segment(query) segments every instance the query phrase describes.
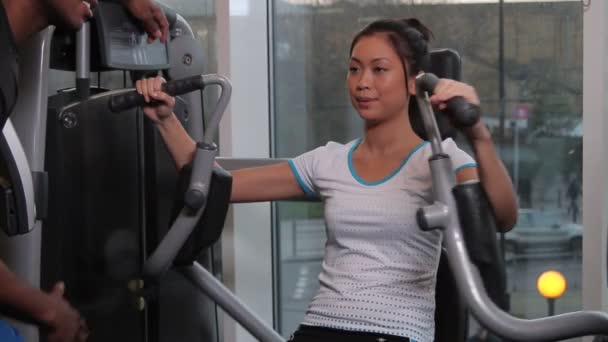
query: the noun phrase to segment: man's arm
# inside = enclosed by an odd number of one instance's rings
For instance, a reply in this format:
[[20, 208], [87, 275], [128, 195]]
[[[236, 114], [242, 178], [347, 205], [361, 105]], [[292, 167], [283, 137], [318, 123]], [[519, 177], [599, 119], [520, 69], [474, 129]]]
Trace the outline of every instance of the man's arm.
[[69, 305], [63, 297], [64, 287], [63, 283], [58, 283], [50, 293], [46, 293], [29, 285], [14, 274], [0, 260], [0, 312], [9, 317], [28, 323], [37, 325], [47, 331], [48, 342], [72, 342], [85, 341], [88, 336], [88, 328], [76, 310]]
[[38, 325], [45, 320], [46, 313], [44, 303], [47, 301], [46, 294], [30, 286], [18, 278], [7, 268], [5, 264], [0, 261], [0, 312], [10, 317], [24, 322]]

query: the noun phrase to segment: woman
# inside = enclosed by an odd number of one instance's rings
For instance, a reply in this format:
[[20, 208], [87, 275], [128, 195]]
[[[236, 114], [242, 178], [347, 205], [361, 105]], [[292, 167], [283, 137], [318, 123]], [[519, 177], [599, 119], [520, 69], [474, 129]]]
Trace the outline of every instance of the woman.
[[[318, 293], [309, 305], [304, 322], [292, 337], [292, 341], [432, 341], [434, 336], [434, 290], [442, 237], [439, 231], [424, 232], [418, 227], [415, 217], [416, 210], [431, 200], [431, 179], [428, 161], [431, 151], [429, 144], [416, 135], [409, 121], [409, 104], [415, 94], [415, 77], [428, 54], [427, 45], [431, 32], [415, 19], [375, 21], [357, 34], [352, 42], [347, 83], [351, 101], [366, 126], [364, 137], [345, 144], [332, 142], [279, 165], [233, 171], [232, 202], [250, 202], [276, 200], [315, 195], [323, 200], [328, 234]], [[489, 131], [481, 121], [466, 131], [478, 157], [477, 163], [450, 139], [443, 141], [444, 152], [450, 154], [458, 182], [480, 179], [488, 195], [500, 228], [507, 231], [515, 224], [517, 205], [510, 179], [494, 148]], [[137, 81], [137, 89], [148, 101], [155, 100], [157, 104], [145, 106], [145, 114], [155, 122], [179, 169], [192, 161], [196, 145], [186, 133], [172, 112], [174, 99], [161, 92], [162, 78]], [[465, 83], [442, 79], [430, 101], [441, 109], [450, 98], [462, 95], [469, 103], [480, 104], [475, 89]]]

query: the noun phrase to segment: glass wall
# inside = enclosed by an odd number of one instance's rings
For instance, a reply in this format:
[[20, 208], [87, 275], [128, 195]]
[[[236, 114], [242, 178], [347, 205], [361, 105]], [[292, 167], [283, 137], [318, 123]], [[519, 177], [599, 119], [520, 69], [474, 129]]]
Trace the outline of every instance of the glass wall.
[[[375, 19], [385, 17], [417, 17], [434, 31], [433, 48], [453, 48], [462, 55], [464, 81], [475, 87], [481, 99], [485, 120], [491, 131], [502, 159], [514, 182], [520, 202], [519, 221], [514, 230], [504, 235], [511, 309], [512, 314], [519, 317], [534, 318], [547, 316], [547, 305], [536, 289], [536, 279], [544, 270], [553, 269], [563, 272], [568, 282], [567, 292], [556, 303], [556, 313], [582, 309], [580, 292], [582, 231], [581, 215], [582, 157], [582, 7], [580, 1], [416, 1], [370, 0], [364, 1], [272, 0], [273, 52], [274, 156], [290, 158], [331, 141], [345, 143], [363, 134], [361, 121], [350, 105], [345, 86], [350, 40], [356, 31]], [[279, 326], [284, 336], [288, 336], [303, 319], [307, 305], [316, 292], [325, 239], [322, 203], [280, 203], [277, 207], [275, 232], [279, 250]], [[471, 335], [478, 330], [472, 325]]]

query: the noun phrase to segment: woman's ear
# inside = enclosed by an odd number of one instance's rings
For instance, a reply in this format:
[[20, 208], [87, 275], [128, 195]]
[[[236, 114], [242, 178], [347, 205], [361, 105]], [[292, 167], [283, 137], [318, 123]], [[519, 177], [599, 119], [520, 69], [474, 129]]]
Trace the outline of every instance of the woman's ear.
[[408, 87], [407, 85], [408, 92], [410, 96], [415, 96], [416, 94], [416, 79], [412, 77], [408, 79]]

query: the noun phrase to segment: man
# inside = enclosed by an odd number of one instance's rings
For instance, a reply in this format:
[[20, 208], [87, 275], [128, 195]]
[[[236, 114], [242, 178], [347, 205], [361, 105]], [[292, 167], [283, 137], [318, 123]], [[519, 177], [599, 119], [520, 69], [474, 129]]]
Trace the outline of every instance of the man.
[[[86, 20], [92, 16], [91, 7], [97, 4], [97, 0], [0, 0], [0, 129], [3, 127], [17, 100], [18, 64], [17, 47], [33, 35], [51, 25], [75, 29], [79, 29]], [[0, 313], [28, 322], [36, 324], [46, 333], [48, 342], [66, 342], [83, 341], [87, 340], [88, 330], [86, 324], [77, 311], [63, 298], [64, 288], [63, 282], [56, 284], [52, 290], [47, 293], [33, 287], [18, 278], [0, 260]], [[168, 23], [161, 9], [151, 0], [123, 0], [122, 2], [135, 18], [139, 19], [148, 34], [149, 40], [159, 39], [164, 42], [167, 37]], [[19, 341], [18, 336], [4, 324], [0, 324], [0, 340], [5, 341], [13, 333], [13, 341]]]
[[572, 214], [572, 222], [576, 223], [578, 221], [579, 209], [578, 203], [578, 199], [581, 194], [581, 188], [579, 183], [576, 177], [573, 177], [571, 180], [567, 190], [567, 195], [570, 201], [569, 207], [568, 208], [568, 212]]

